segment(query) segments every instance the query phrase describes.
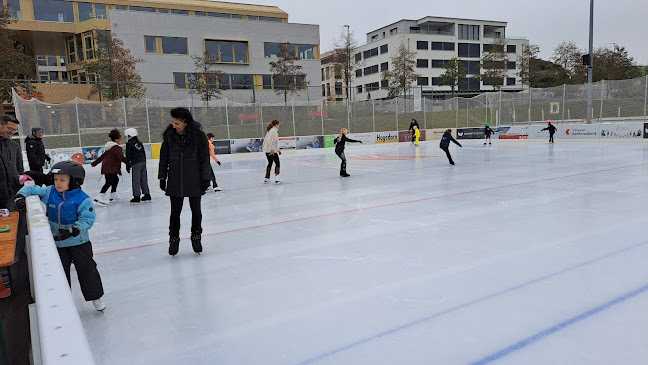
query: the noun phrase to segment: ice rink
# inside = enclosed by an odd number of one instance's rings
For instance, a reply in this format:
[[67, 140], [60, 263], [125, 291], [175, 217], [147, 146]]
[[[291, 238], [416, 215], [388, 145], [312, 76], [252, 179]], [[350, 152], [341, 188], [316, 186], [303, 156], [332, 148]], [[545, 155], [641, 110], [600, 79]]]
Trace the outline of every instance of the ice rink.
[[[183, 214], [180, 253], [173, 259], [167, 254], [170, 202], [157, 185], [157, 161], [149, 162], [149, 180], [154, 201], [131, 206], [130, 174], [125, 175], [118, 188], [122, 203], [97, 208], [97, 220], [90, 233], [105, 291], [106, 313], [100, 313], [84, 301], [75, 278], [72, 290], [97, 364], [234, 364], [526, 364], [648, 364], [648, 142], [584, 142], [494, 141], [491, 147], [476, 141], [461, 141], [465, 148], [450, 147], [457, 166], [450, 166], [437, 141], [424, 142], [417, 148], [406, 143], [347, 146], [349, 178], [339, 178], [339, 160], [332, 149], [285, 151], [282, 156], [282, 185], [264, 185], [265, 155], [222, 156], [223, 166], [212, 165], [223, 192], [203, 196], [203, 255], [193, 253], [188, 237], [190, 213], [187, 201]], [[101, 186], [99, 167], [87, 169], [85, 191], [94, 198]]]

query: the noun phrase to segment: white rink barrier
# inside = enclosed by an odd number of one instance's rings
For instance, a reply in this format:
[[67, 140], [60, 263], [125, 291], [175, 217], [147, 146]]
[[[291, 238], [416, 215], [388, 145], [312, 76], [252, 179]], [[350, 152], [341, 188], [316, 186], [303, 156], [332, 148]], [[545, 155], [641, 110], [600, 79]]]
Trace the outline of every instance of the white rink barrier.
[[27, 213], [28, 233], [26, 244], [29, 266], [31, 290], [35, 305], [30, 306], [31, 337], [32, 343], [33, 361], [34, 365], [94, 365], [95, 363], [82, 323], [64, 272], [42, 204], [37, 196], [29, 196], [27, 200]]

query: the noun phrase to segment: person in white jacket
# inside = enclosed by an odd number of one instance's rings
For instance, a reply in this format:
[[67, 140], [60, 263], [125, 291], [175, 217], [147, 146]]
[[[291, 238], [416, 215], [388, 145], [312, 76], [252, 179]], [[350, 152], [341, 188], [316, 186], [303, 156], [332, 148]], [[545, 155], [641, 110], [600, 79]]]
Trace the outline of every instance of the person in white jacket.
[[277, 120], [273, 120], [267, 124], [267, 132], [265, 136], [262, 148], [268, 160], [264, 182], [266, 184], [270, 182], [270, 175], [273, 163], [275, 164], [275, 184], [281, 184], [283, 181], [279, 179], [280, 169], [280, 164], [279, 155], [282, 153], [279, 149], [279, 143], [278, 130], [281, 123]]

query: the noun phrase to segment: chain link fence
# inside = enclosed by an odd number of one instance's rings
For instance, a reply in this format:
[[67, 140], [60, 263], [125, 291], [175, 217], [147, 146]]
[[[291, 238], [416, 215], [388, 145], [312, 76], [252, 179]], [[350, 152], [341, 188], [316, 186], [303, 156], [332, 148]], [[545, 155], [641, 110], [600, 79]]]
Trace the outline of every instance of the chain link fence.
[[[412, 89], [406, 95], [392, 99], [353, 101], [353, 94], [350, 100], [330, 101], [323, 98], [321, 88], [309, 87], [296, 93], [286, 102], [272, 91], [238, 90], [234, 93], [223, 92], [219, 99], [205, 102], [193, 95], [183, 99], [123, 98], [113, 101], [90, 101], [78, 96], [71, 101], [60, 104], [49, 104], [33, 98], [28, 101], [14, 92], [14, 105], [23, 135], [36, 126], [43, 127], [47, 148], [57, 148], [101, 145], [105, 143], [109, 131], [113, 128], [124, 129], [130, 127], [138, 129], [140, 138], [145, 143], [161, 142], [163, 131], [170, 122], [169, 110], [178, 106], [191, 109], [195, 119], [201, 123], [204, 131], [213, 133], [217, 139], [263, 138], [266, 122], [276, 119], [282, 122], [281, 137], [337, 134], [342, 127], [356, 133], [407, 130], [412, 118], [417, 119], [423, 128], [479, 127], [486, 123], [496, 126], [538, 122], [550, 119], [560, 122], [587, 122], [587, 85], [565, 85], [557, 87], [539, 89], [533, 88], [518, 92], [488, 92], [472, 98], [433, 99], [434, 89], [420, 86], [423, 97], [421, 104], [414, 100]], [[622, 119], [646, 120], [648, 97], [648, 77], [627, 80], [601, 81], [593, 84], [593, 114], [595, 121]], [[248, 98], [254, 102], [239, 102]]]

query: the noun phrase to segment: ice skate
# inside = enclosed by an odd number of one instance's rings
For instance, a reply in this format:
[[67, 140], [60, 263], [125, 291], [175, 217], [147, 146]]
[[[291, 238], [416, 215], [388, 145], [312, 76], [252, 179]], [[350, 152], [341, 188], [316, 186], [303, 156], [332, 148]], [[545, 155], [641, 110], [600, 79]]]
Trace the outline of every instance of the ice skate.
[[192, 247], [194, 251], [195, 252], [199, 254], [202, 252], [203, 248], [202, 249], [201, 239], [201, 235], [199, 234], [192, 234], [191, 237]]
[[105, 310], [106, 306], [102, 301], [100, 297], [99, 299], [93, 300], [92, 299], [92, 303], [97, 311], [103, 312]]
[[120, 201], [120, 200], [116, 192], [111, 192], [110, 195], [110, 200], [108, 200], [112, 203], [116, 203]]
[[344, 177], [350, 177], [351, 175], [345, 172], [344, 172], [339, 176]]
[[152, 200], [150, 194], [144, 194], [144, 195], [141, 199], [142, 202], [146, 201], [150, 201]]
[[275, 182], [274, 180], [275, 184], [279, 185], [277, 184], [282, 184], [283, 182], [284, 181], [278, 178], [275, 178]]
[[270, 178], [265, 178], [264, 180], [264, 184], [267, 184], [271, 181]]
[[133, 199], [130, 200], [130, 203], [133, 204], [140, 203], [141, 201], [139, 194], [138, 196], [134, 196]]
[[213, 191], [215, 192], [219, 192], [222, 191], [222, 188], [221, 188], [217, 186], [218, 187], [214, 187]]
[[179, 245], [180, 239], [178, 236], [171, 236], [169, 240], [169, 255], [174, 256], [178, 253], [179, 249]]
[[108, 204], [108, 200], [106, 199], [106, 195], [105, 193], [101, 193], [96, 197], [95, 197], [93, 201], [98, 205], [102, 206], [106, 206]]

